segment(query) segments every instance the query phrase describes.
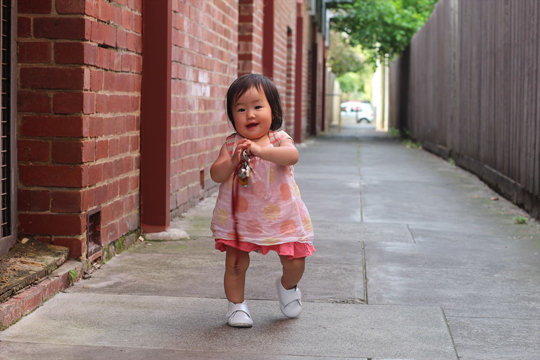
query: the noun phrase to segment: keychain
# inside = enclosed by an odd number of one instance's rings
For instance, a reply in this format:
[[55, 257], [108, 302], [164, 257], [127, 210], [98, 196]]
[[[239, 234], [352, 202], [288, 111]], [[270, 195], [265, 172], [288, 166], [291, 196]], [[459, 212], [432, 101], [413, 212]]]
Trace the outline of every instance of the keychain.
[[242, 163], [240, 168], [239, 169], [237, 174], [239, 183], [244, 187], [248, 187], [249, 178], [252, 172], [252, 169], [250, 165], [250, 158], [247, 154], [247, 150], [244, 150], [242, 154]]

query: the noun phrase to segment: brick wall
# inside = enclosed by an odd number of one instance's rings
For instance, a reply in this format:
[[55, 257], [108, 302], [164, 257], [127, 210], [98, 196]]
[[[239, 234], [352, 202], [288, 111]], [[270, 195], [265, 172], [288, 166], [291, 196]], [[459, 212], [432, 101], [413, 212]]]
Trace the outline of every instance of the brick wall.
[[86, 253], [86, 215], [88, 210], [101, 206], [101, 242], [106, 244], [139, 227], [138, 205], [139, 171], [139, 126], [141, 58], [142, 0], [45, 0], [35, 1], [19, 1], [18, 38], [18, 122], [18, 161], [19, 177], [18, 192], [19, 236], [32, 236], [39, 240], [69, 247], [71, 257], [77, 258]]
[[238, 39], [238, 77], [250, 73], [262, 73], [262, 57], [263, 35], [263, 16], [264, 0], [239, 0]]
[[283, 103], [284, 117], [284, 129], [290, 133], [294, 126], [294, 93], [289, 90], [294, 89], [294, 77], [287, 77], [287, 66], [294, 66], [294, 60], [295, 49], [293, 45], [295, 40], [292, 32], [296, 30], [296, 16], [297, 11], [296, 0], [274, 0], [274, 76], [273, 80], [280, 94]]
[[172, 117], [171, 194], [170, 205], [173, 216], [181, 213], [199, 201], [204, 194], [215, 190], [216, 184], [211, 181], [208, 170], [216, 158], [227, 134], [233, 131], [226, 118], [224, 98], [228, 87], [237, 76], [238, 61], [237, 52], [238, 12], [239, 6], [237, 1], [213, 0], [186, 1], [175, 0], [173, 4], [172, 97]]

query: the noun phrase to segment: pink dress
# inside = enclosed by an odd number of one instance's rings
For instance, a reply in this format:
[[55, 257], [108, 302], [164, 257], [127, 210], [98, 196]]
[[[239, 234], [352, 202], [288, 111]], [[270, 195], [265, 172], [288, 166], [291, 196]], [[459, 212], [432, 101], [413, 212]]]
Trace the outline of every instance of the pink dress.
[[[226, 246], [231, 246], [247, 252], [256, 251], [266, 254], [270, 249], [290, 258], [299, 258], [312, 255], [315, 250], [313, 246], [313, 228], [308, 211], [301, 199], [299, 190], [294, 180], [294, 166], [283, 166], [255, 157], [249, 162], [254, 171], [249, 178], [249, 183], [247, 187], [238, 186], [237, 214], [238, 224], [239, 246], [235, 240], [235, 236], [231, 202], [232, 198], [233, 175], [219, 186], [219, 192], [213, 214], [211, 229], [216, 242], [215, 248], [224, 252]], [[279, 132], [280, 138], [291, 137], [284, 132]], [[235, 144], [242, 138], [238, 133], [235, 137]]]

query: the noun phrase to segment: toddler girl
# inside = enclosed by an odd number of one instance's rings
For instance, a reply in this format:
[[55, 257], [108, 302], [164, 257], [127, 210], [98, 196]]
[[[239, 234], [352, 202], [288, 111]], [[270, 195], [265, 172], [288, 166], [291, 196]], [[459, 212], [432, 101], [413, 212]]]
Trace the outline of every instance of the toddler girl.
[[[210, 171], [212, 179], [217, 183], [221, 183], [212, 221], [212, 228], [216, 249], [226, 252], [226, 258], [224, 282], [225, 293], [229, 303], [226, 317], [228, 325], [235, 327], [251, 327], [253, 322], [244, 298], [245, 276], [250, 261], [249, 252], [256, 251], [266, 255], [271, 249], [278, 253], [283, 267], [283, 275], [275, 281], [281, 310], [289, 318], [297, 317], [302, 310], [301, 293], [297, 285], [303, 275], [306, 257], [313, 254], [313, 230], [308, 211], [300, 198], [300, 192], [294, 180], [293, 166], [298, 160], [298, 153], [290, 136], [282, 131], [276, 132], [282, 125], [282, 111], [279, 94], [272, 81], [260, 74], [247, 74], [234, 81], [227, 92], [227, 114], [236, 132], [228, 137]], [[236, 175], [243, 161], [248, 158], [252, 171], [248, 178], [241, 185]]]

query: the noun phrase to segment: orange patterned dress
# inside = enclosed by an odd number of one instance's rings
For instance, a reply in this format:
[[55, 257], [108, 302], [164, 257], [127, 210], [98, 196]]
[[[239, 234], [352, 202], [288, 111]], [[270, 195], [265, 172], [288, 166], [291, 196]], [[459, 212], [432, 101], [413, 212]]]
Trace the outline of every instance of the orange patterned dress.
[[[239, 246], [235, 240], [234, 224], [232, 213], [232, 198], [233, 174], [219, 186], [219, 193], [214, 210], [211, 228], [216, 242], [216, 250], [225, 251], [226, 246], [231, 246], [247, 252], [252, 251], [257, 251], [265, 254], [272, 250], [292, 258], [299, 258], [312, 255], [315, 250], [313, 246], [313, 229], [309, 213], [300, 196], [300, 192], [294, 180], [294, 167], [280, 165], [256, 157], [251, 159], [250, 164], [253, 170], [247, 187], [238, 186], [237, 211], [236, 215], [238, 222]], [[290, 136], [282, 131], [277, 134], [282, 139]], [[242, 137], [237, 134], [234, 139], [236, 144]]]

